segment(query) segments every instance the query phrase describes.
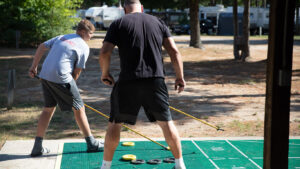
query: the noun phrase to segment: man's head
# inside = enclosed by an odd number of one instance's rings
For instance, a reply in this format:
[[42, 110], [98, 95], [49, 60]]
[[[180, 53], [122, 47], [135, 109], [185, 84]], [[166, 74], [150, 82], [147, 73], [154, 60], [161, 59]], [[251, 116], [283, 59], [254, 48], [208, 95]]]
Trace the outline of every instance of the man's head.
[[142, 12], [143, 10], [143, 8], [139, 0], [124, 0], [124, 9], [126, 14], [129, 13]]
[[95, 28], [93, 24], [88, 20], [86, 19], [82, 19], [84, 20], [81, 20], [78, 24], [76, 33], [81, 36], [82, 39], [86, 41], [90, 40], [95, 30]]

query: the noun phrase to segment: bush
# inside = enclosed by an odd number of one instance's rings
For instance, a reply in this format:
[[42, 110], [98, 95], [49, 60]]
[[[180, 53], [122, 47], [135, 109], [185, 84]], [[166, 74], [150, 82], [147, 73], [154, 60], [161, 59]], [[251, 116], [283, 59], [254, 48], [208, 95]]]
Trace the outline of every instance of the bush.
[[0, 41], [1, 45], [10, 46], [14, 46], [16, 37], [16, 30], [20, 30], [21, 34], [20, 40], [21, 46], [35, 46], [40, 43], [46, 40], [58, 35], [65, 34], [73, 32], [72, 27], [80, 20], [74, 17], [76, 12], [75, 9], [79, 7], [84, 0], [16, 0], [0, 0], [0, 11], [2, 11], [0, 17]]

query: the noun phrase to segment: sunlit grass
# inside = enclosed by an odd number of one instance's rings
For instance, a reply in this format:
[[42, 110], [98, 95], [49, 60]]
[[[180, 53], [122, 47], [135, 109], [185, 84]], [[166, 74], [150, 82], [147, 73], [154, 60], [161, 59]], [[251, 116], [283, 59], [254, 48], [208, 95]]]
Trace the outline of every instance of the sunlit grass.
[[13, 107], [13, 109], [8, 111], [5, 107], [1, 109], [0, 118], [0, 140], [25, 139], [29, 139], [34, 137], [35, 135], [35, 129], [34, 129], [36, 125], [38, 117], [41, 111], [41, 107], [37, 105], [23, 104], [22, 105], [18, 105], [18, 107]]
[[244, 134], [250, 136], [255, 135], [256, 132], [262, 130], [263, 130], [263, 121], [245, 121], [245, 122], [237, 120], [234, 120], [228, 124], [228, 126], [231, 130], [235, 131], [240, 134]]
[[295, 40], [299, 41], [300, 39], [300, 35], [296, 35], [294, 36], [294, 40]]

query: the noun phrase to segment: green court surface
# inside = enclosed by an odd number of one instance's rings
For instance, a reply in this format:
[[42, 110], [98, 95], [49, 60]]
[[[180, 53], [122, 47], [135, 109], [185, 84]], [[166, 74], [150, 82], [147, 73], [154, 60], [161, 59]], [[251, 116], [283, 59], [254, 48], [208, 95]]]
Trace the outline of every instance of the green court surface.
[[[182, 142], [183, 156], [187, 169], [250, 169], [263, 168], [263, 140], [186, 140]], [[171, 169], [174, 165], [174, 163], [163, 163], [155, 165], [147, 164], [142, 164], [136, 165], [129, 163], [131, 162], [121, 160], [121, 157], [126, 154], [133, 154], [137, 156], [137, 159], [142, 159], [146, 161], [152, 159], [162, 159], [173, 156], [170, 151], [165, 150], [156, 144], [148, 141], [135, 141], [135, 146], [129, 147], [122, 146], [121, 144], [117, 147], [112, 164], [112, 169], [127, 169], [131, 168], [150, 169]], [[64, 143], [61, 160], [58, 160], [58, 168], [63, 169], [99, 169], [102, 161], [103, 152], [91, 153], [86, 153], [86, 143]], [[290, 139], [289, 152], [289, 169], [300, 169], [300, 139]], [[164, 141], [159, 142], [166, 145]]]

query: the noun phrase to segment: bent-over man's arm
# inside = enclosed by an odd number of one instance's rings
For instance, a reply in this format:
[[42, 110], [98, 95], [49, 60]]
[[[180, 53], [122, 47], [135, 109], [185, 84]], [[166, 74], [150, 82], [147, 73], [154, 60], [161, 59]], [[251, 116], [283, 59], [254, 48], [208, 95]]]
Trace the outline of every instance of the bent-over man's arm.
[[175, 90], [179, 89], [178, 90], [179, 93], [183, 91], [186, 84], [185, 83], [183, 71], [183, 64], [180, 52], [179, 51], [176, 46], [175, 42], [174, 42], [173, 38], [169, 37], [168, 38], [164, 38], [163, 43], [164, 48], [166, 49], [171, 59], [172, 64], [176, 74], [175, 86]]
[[73, 71], [72, 75], [74, 80], [76, 81], [79, 77], [81, 73], [82, 69], [80, 68], [75, 68]]
[[111, 56], [113, 50], [115, 46], [114, 44], [105, 41], [101, 49], [99, 57], [99, 62], [102, 73], [101, 80], [104, 84], [108, 85], [112, 85], [114, 84], [114, 80], [112, 76], [110, 75], [109, 71]]
[[34, 78], [34, 77], [37, 73], [37, 68], [40, 61], [42, 57], [48, 49], [43, 42], [42, 44], [40, 44], [37, 50], [33, 59], [32, 65], [31, 66], [29, 70], [29, 76], [33, 78]]

